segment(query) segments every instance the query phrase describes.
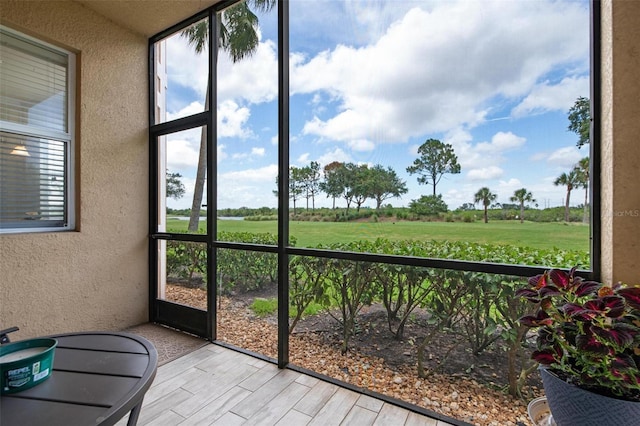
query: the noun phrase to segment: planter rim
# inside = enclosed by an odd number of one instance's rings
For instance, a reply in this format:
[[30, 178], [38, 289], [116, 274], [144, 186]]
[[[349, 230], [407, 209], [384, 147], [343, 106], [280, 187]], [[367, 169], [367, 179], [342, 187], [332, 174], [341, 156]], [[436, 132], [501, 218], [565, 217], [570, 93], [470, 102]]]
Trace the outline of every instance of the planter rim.
[[538, 369], [541, 375], [543, 370], [552, 376], [566, 384], [566, 385], [576, 389], [582, 392], [586, 392], [588, 393], [597, 395], [604, 398], [608, 398], [612, 400], [620, 401], [628, 403], [640, 403], [640, 401], [631, 400], [617, 397], [613, 395], [609, 395], [596, 392], [592, 390], [584, 388], [572, 383], [570, 383], [560, 377], [553, 368], [547, 367], [539, 364]]
[[575, 425], [586, 426], [639, 426], [637, 421], [640, 417], [640, 402], [616, 398], [594, 392], [566, 382], [559, 377], [550, 368], [539, 368], [545, 392], [553, 418], [559, 426]]

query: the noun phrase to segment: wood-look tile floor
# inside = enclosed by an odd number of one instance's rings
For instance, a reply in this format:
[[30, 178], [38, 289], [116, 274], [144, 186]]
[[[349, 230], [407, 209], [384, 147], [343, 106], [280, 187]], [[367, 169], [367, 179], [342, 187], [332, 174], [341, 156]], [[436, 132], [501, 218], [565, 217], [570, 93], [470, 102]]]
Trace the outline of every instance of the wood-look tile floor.
[[[377, 425], [400, 426], [405, 425], [450, 426], [450, 423], [424, 416], [388, 403], [288, 369], [278, 369], [274, 364], [216, 345], [210, 344], [159, 367], [154, 382], [145, 397], [138, 424], [159, 426], [214, 425], [230, 426], [237, 425], [284, 425], [288, 426], [309, 425]], [[126, 417], [116, 425], [126, 426]]]

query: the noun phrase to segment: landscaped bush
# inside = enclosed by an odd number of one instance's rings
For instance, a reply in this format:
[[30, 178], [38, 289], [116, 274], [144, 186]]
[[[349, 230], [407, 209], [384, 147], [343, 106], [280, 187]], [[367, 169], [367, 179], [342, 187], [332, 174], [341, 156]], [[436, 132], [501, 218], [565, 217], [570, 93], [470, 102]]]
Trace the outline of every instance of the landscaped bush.
[[[418, 374], [425, 377], [428, 373], [424, 368], [424, 351], [442, 333], [462, 335], [470, 350], [477, 356], [501, 338], [508, 360], [505, 370], [511, 394], [518, 394], [532, 365], [522, 353], [525, 331], [516, 320], [527, 312], [527, 304], [515, 297], [515, 289], [523, 283], [521, 278], [471, 272], [422, 268], [400, 265], [359, 262], [334, 259], [294, 258], [297, 272], [306, 261], [310, 278], [307, 296], [316, 293], [316, 301], [322, 301], [328, 312], [335, 308], [340, 314], [334, 317], [342, 326], [343, 336], [342, 349], [346, 352], [358, 321], [357, 314], [364, 305], [376, 302], [383, 304], [386, 310], [389, 329], [397, 339], [402, 340], [404, 327], [412, 312], [419, 306], [431, 313], [430, 328], [415, 346], [418, 363]], [[542, 264], [568, 267], [577, 263], [588, 264], [588, 254], [555, 249], [538, 250], [509, 246], [460, 242], [445, 242], [391, 241], [379, 239], [373, 242], [364, 241], [323, 247], [331, 250], [364, 252], [407, 256], [458, 259], [504, 263]], [[289, 298], [295, 300], [297, 288], [304, 288], [304, 272], [299, 272]], [[322, 267], [311, 266], [311, 262], [320, 262]]]
[[448, 207], [446, 203], [442, 200], [442, 194], [435, 196], [437, 195], [422, 196], [416, 200], [412, 200], [409, 205], [409, 210], [414, 214], [420, 216], [436, 216], [440, 213], [444, 213], [448, 211]]
[[[342, 330], [342, 353], [347, 353], [350, 339], [355, 333], [358, 314], [363, 306], [371, 304], [375, 297], [375, 277], [371, 263], [327, 258], [325, 264], [325, 279], [321, 280], [322, 292], [317, 300], [326, 308], [326, 312], [340, 323]], [[369, 251], [372, 242], [362, 241], [343, 243], [344, 244], [334, 244], [327, 247], [319, 247], [330, 250], [353, 251]]]
[[[342, 352], [349, 350], [349, 342], [358, 329], [359, 314], [363, 306], [378, 302], [385, 308], [389, 332], [399, 341], [403, 341], [405, 327], [417, 307], [426, 310], [429, 319], [423, 334], [407, 351], [416, 351], [419, 376], [426, 376], [425, 351], [439, 336], [446, 334], [462, 336], [468, 350], [477, 355], [498, 342], [507, 353], [506, 375], [511, 395], [518, 394], [533, 366], [522, 353], [526, 330], [517, 321], [531, 309], [527, 303], [515, 296], [515, 289], [522, 285], [522, 278], [491, 274], [306, 256], [292, 256], [290, 261], [289, 296], [293, 317], [290, 324], [290, 333], [309, 306], [323, 306], [325, 313], [332, 316], [341, 326]], [[533, 249], [514, 246], [448, 241], [393, 241], [380, 239], [373, 241], [358, 241], [316, 247], [333, 251], [371, 253], [408, 257], [449, 259], [514, 264], [533, 264], [564, 268], [574, 265], [589, 265], [588, 253], [555, 249]], [[260, 289], [275, 284], [277, 279], [277, 253], [218, 248], [217, 261], [220, 292], [227, 293]], [[170, 273], [190, 279], [197, 273], [206, 278], [206, 246], [201, 243], [171, 241], [167, 245], [167, 268]], [[220, 233], [219, 240], [276, 246], [278, 238], [273, 234]]]
[[[296, 221], [339, 222], [352, 221], [371, 217], [374, 213], [379, 217], [394, 218], [398, 220], [421, 220], [421, 216], [429, 216], [433, 219], [437, 217], [441, 220], [467, 223], [475, 221], [483, 216], [484, 212], [475, 208], [471, 205], [456, 209], [453, 216], [449, 215], [438, 216], [438, 213], [443, 213], [447, 211], [447, 207], [438, 196], [424, 196], [417, 200], [412, 200], [409, 207], [394, 207], [388, 204], [378, 209], [363, 207], [358, 211], [356, 206], [352, 203], [347, 213], [346, 207], [332, 208], [318, 208], [296, 207], [295, 215], [292, 208], [290, 214], [290, 219]], [[248, 221], [277, 221], [277, 209], [264, 208], [254, 209], [243, 208], [218, 210], [218, 217], [241, 217]], [[552, 207], [543, 209], [533, 208], [525, 208], [524, 219], [530, 222], [564, 222], [564, 207]], [[504, 208], [497, 207], [488, 210], [488, 220], [493, 221], [506, 220], [510, 221], [519, 220], [520, 209], [506, 204]], [[584, 211], [582, 207], [571, 207], [569, 213], [569, 222], [579, 223], [583, 221]], [[169, 209], [169, 213], [181, 216], [189, 216], [190, 210], [173, 210]], [[206, 212], [202, 210], [201, 215], [205, 216]]]
[[289, 326], [289, 333], [291, 333], [302, 316], [307, 309], [312, 303], [321, 301], [323, 298], [323, 287], [327, 271], [327, 259], [316, 257], [292, 256], [289, 266], [289, 301], [291, 306], [295, 312]]
[[196, 275], [201, 276], [206, 273], [206, 260], [207, 256], [206, 249], [206, 245], [202, 243], [175, 241], [166, 241], [166, 261], [167, 275], [188, 280], [186, 281], [187, 286], [192, 286]]
[[[218, 286], [220, 293], [227, 294], [237, 291], [258, 290], [270, 285], [275, 285], [277, 278], [277, 253], [230, 249], [217, 249]], [[202, 279], [202, 286], [206, 285], [208, 278], [206, 257], [206, 244], [186, 241], [168, 241], [166, 254], [168, 275], [187, 279], [187, 285], [191, 286], [196, 273]], [[218, 236], [219, 240], [260, 245], [277, 245], [277, 236], [269, 233], [235, 233], [221, 232]], [[289, 240], [291, 245], [295, 246], [296, 241], [293, 237]]]

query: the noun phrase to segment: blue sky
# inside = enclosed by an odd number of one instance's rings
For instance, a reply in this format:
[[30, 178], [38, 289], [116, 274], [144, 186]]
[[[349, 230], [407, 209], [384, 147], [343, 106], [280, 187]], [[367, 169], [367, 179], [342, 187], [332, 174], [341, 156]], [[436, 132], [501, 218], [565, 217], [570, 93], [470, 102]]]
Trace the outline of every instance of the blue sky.
[[[290, 41], [291, 164], [302, 167], [315, 160], [324, 165], [336, 160], [391, 166], [406, 183], [410, 191], [400, 199], [387, 200], [395, 206], [407, 205], [411, 200], [432, 192], [430, 186], [421, 185], [406, 170], [416, 157], [419, 144], [432, 137], [453, 145], [463, 171], [457, 175], [445, 175], [437, 188], [451, 210], [473, 201], [474, 192], [485, 185], [498, 195], [497, 201], [507, 203], [515, 190], [524, 187], [531, 191], [540, 208], [564, 204], [565, 188], [553, 186], [553, 180], [588, 154], [588, 148], [576, 149], [577, 135], [567, 131], [567, 112], [578, 96], [589, 97], [589, 6], [587, 1], [507, 0], [364, 1], [360, 0], [290, 1], [291, 30]], [[218, 63], [218, 208], [276, 206], [274, 193], [277, 170], [277, 66], [276, 11], [260, 17], [260, 45], [253, 57], [234, 64], [222, 53]], [[196, 55], [183, 37], [176, 36], [167, 41], [168, 74], [167, 117], [171, 119], [202, 110], [206, 85], [206, 54]], [[181, 200], [168, 200], [170, 208], [190, 207], [200, 131], [188, 131], [168, 138], [167, 168], [183, 175], [187, 193]], [[584, 193], [580, 189], [571, 193], [572, 204], [583, 203]], [[315, 206], [331, 206], [331, 201], [321, 194]]]

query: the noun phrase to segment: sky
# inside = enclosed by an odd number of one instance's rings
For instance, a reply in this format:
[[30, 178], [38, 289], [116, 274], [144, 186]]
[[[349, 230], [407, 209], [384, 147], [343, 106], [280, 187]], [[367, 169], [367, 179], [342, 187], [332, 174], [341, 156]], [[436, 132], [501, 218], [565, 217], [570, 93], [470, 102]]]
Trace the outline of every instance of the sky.
[[[323, 166], [335, 161], [392, 167], [408, 187], [408, 194], [385, 201], [395, 206], [406, 206], [413, 200], [432, 193], [432, 186], [417, 184], [417, 177], [405, 171], [417, 157], [418, 147], [430, 137], [452, 145], [461, 167], [461, 174], [444, 175], [436, 189], [451, 210], [473, 201], [475, 192], [485, 186], [498, 195], [496, 202], [508, 203], [515, 190], [523, 187], [532, 192], [539, 208], [563, 205], [567, 188], [555, 186], [552, 182], [588, 154], [588, 148], [577, 149], [578, 136], [568, 130], [567, 112], [579, 96], [589, 97], [589, 5], [587, 0], [434, 0], [430, 1], [290, 0], [290, 164], [301, 168], [316, 160]], [[275, 10], [259, 16], [259, 48], [250, 58], [233, 63], [224, 51], [219, 54], [217, 88], [218, 136], [218, 208], [276, 206], [277, 144], [277, 18]], [[197, 54], [179, 33], [166, 41], [167, 73], [166, 112], [167, 121], [204, 110], [207, 53]], [[196, 129], [168, 136], [167, 169], [181, 174], [187, 191], [183, 198], [166, 202], [172, 208], [190, 208], [201, 130]], [[572, 191], [571, 205], [584, 203], [584, 190]], [[321, 193], [314, 205], [330, 207], [332, 200]], [[345, 207], [345, 201], [337, 200], [337, 206]], [[364, 206], [376, 206], [371, 200]]]

